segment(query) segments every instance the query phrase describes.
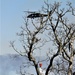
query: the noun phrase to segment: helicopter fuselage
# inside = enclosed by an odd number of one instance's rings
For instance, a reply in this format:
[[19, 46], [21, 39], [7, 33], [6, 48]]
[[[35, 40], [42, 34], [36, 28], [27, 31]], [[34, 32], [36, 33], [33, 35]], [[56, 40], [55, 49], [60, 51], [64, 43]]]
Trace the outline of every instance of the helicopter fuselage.
[[30, 14], [26, 17], [29, 18], [35, 18], [42, 17], [46, 17], [47, 15], [48, 14], [43, 14], [37, 13], [33, 13], [31, 14]]

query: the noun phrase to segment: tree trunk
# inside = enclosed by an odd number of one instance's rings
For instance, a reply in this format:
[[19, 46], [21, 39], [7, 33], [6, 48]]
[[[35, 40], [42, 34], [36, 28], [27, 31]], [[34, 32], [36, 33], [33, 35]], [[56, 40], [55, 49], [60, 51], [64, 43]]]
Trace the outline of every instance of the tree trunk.
[[72, 65], [73, 64], [69, 63], [68, 75], [72, 75]]
[[73, 61], [74, 56], [72, 54], [72, 57], [70, 59], [68, 71], [68, 75], [72, 75], [72, 73]]

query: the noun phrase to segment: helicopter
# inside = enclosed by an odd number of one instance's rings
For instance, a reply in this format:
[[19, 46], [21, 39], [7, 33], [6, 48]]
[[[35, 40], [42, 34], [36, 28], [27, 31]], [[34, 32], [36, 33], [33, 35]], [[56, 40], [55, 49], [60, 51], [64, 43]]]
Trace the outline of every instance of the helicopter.
[[35, 12], [31, 12], [27, 11], [25, 12], [31, 13], [26, 17], [29, 18], [34, 18], [32, 19], [36, 18], [43, 17], [49, 16], [47, 14], [43, 14]]

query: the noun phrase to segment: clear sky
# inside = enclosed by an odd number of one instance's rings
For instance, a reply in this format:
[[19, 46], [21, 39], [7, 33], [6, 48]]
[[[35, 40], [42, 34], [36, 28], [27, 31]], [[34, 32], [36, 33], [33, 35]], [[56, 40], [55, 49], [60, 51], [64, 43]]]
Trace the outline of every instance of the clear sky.
[[[3, 54], [11, 53], [15, 53], [15, 51], [11, 48], [8, 46], [10, 45], [9, 42], [13, 40], [17, 39], [16, 33], [20, 31], [20, 27], [22, 26], [24, 22], [22, 21], [24, 21], [22, 17], [25, 15], [23, 11], [31, 10], [32, 11], [38, 11], [40, 8], [41, 10], [41, 8], [44, 3], [44, 1], [47, 1], [45, 0], [0, 0], [0, 6], [1, 4], [0, 9], [1, 7], [0, 11], [1, 9], [0, 14], [0, 55]], [[53, 1], [63, 1], [63, 2], [67, 1], [71, 1], [75, 7], [75, 3], [74, 5], [75, 1], [75, 0], [49, 0], [50, 2]]]

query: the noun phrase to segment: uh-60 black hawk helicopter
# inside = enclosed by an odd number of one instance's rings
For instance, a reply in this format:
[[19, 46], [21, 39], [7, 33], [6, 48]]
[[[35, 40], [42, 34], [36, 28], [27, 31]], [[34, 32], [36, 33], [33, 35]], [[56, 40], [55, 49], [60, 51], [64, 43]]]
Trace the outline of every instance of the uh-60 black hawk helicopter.
[[36, 18], [43, 17], [49, 16], [47, 14], [43, 14], [35, 12], [26, 11], [26, 12], [31, 13], [26, 17], [29, 18], [34, 18], [32, 19]]

